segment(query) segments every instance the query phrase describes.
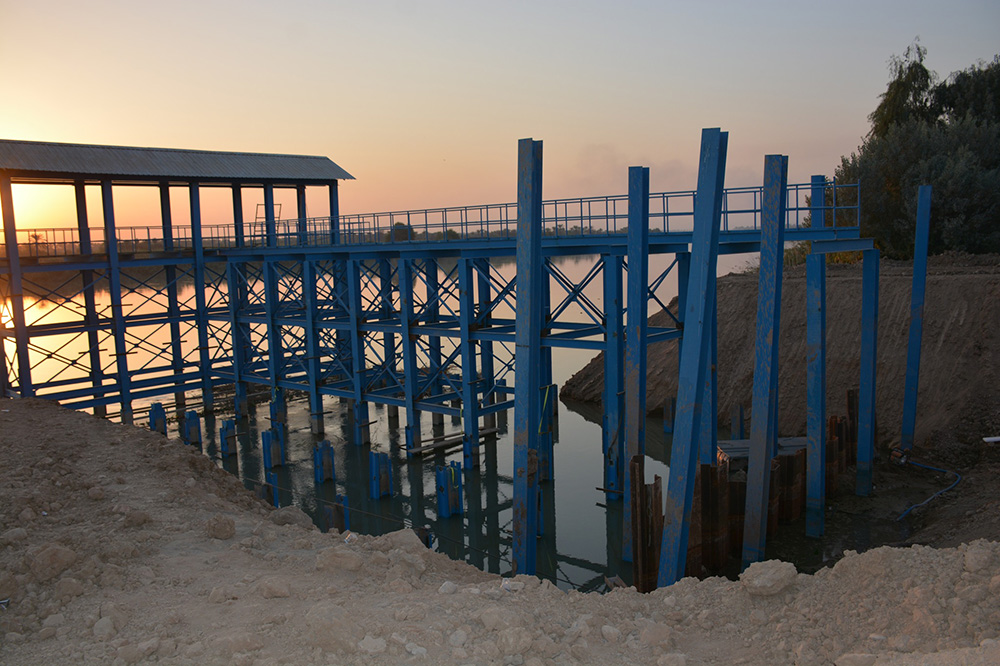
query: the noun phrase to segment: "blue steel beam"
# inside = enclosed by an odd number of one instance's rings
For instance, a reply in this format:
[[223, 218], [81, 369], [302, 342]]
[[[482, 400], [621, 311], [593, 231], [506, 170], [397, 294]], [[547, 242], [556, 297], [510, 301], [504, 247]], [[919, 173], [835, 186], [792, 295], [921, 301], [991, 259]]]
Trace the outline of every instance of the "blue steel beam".
[[764, 558], [771, 461], [776, 453], [776, 433], [778, 343], [780, 326], [781, 285], [782, 279], [788, 159], [780, 155], [767, 155], [765, 159], [764, 189], [762, 202], [761, 239], [756, 335], [755, 340], [755, 364], [751, 416], [750, 451], [747, 475], [747, 488], [742, 559], [743, 568]]
[[706, 349], [704, 390], [700, 412], [699, 459], [700, 464], [715, 464], [718, 437], [717, 374], [717, 333], [718, 323], [716, 289], [714, 280], [706, 296], [710, 301], [711, 320], [710, 329], [710, 342]]
[[538, 427], [540, 416], [542, 309], [542, 256], [541, 252], [542, 218], [542, 142], [523, 138], [518, 145], [517, 279], [515, 367], [514, 501], [513, 512], [513, 552], [512, 573], [534, 575], [536, 568], [538, 482], [537, 471]]
[[296, 192], [296, 210], [297, 222], [296, 227], [298, 244], [304, 246], [309, 245], [308, 231], [306, 201], [306, 186], [303, 184], [297, 184], [295, 188]]
[[[179, 374], [184, 363], [181, 341], [179, 304], [177, 282], [177, 265], [169, 264], [164, 267], [167, 284], [167, 306], [169, 322], [171, 355], [174, 374]], [[174, 249], [174, 244], [169, 182], [163, 182], [158, 185], [161, 215], [161, 227], [163, 236], [164, 250], [171, 253]], [[183, 392], [177, 390], [174, 396], [175, 408], [179, 414], [183, 413], [185, 405], [185, 396]]]
[[[495, 363], [493, 341], [472, 336], [478, 341], [481, 372], [484, 413], [484, 428], [496, 428], [496, 417], [495, 412], [487, 411], [490, 406], [497, 402], [495, 371]], [[476, 319], [478, 327], [491, 327], [493, 318], [492, 313], [493, 304], [491, 296], [490, 265], [488, 260], [479, 258], [474, 260], [474, 265], [476, 269], [478, 294], [477, 299], [479, 309]]]
[[710, 314], [707, 290], [713, 282], [716, 271], [728, 135], [717, 128], [703, 130], [699, 164], [698, 188], [695, 202], [692, 247], [679, 372], [677, 411], [672, 447], [658, 578], [658, 587], [670, 585], [684, 576], [699, 447], [699, 422], [698, 403], [701, 397], [705, 371], [705, 349], [709, 342]]
[[274, 212], [273, 184], [265, 184], [263, 188], [265, 213], [265, 222], [266, 244], [269, 247], [277, 247], [277, 235], [276, 222]]
[[817, 538], [824, 534], [826, 450], [826, 256], [822, 254], [810, 254], [807, 258], [806, 294], [807, 326], [807, 465], [806, 536]]
[[310, 418], [311, 433], [321, 435], [324, 431], [324, 421], [322, 396], [319, 391], [321, 366], [321, 357], [319, 339], [319, 330], [316, 325], [319, 312], [317, 301], [316, 272], [316, 262], [311, 260], [304, 260], [302, 264], [302, 279], [303, 301], [305, 322], [304, 327], [304, 333], [306, 340], [306, 365], [309, 388]]
[[339, 196], [338, 181], [332, 181], [328, 187], [329, 204], [330, 214], [330, 237], [329, 241], [331, 245], [340, 245], [340, 215]]
[[901, 448], [906, 451], [911, 450], [914, 444], [914, 439], [917, 404], [925, 295], [932, 189], [929, 185], [919, 187], [911, 296], [910, 323], [908, 339], [907, 368], [905, 378], [903, 416], [901, 435]]
[[[622, 255], [602, 255], [604, 287], [605, 319], [604, 375], [605, 381], [602, 395], [604, 411], [602, 434], [604, 458], [604, 487], [610, 491], [621, 491], [622, 471], [626, 468], [623, 462], [624, 410], [623, 398], [624, 332], [622, 319], [624, 306], [622, 277], [623, 263]], [[620, 492], [608, 492], [605, 497], [609, 501], [624, 499]]]
[[239, 183], [234, 183], [231, 187], [232, 192], [234, 231], [235, 244], [237, 248], [241, 248], [245, 246], [245, 228], [243, 212], [242, 187]]
[[632, 521], [631, 482], [627, 467], [634, 456], [645, 454], [646, 379], [648, 299], [649, 283], [648, 266], [649, 214], [649, 169], [645, 167], [629, 167], [628, 238], [628, 272], [624, 367], [625, 447], [623, 466], [623, 515], [622, 560], [632, 562]]
[[359, 260], [348, 260], [346, 270], [346, 277], [350, 320], [352, 325], [350, 336], [351, 354], [352, 406], [354, 429], [354, 444], [359, 446], [370, 443], [369, 411], [364, 392], [365, 374], [365, 356], [364, 333], [360, 330], [359, 325], [364, 316], [361, 294], [360, 265]]
[[249, 334], [248, 328], [239, 319], [239, 314], [246, 302], [244, 281], [240, 275], [237, 262], [228, 262], [227, 267], [227, 281], [229, 288], [230, 326], [231, 339], [232, 379], [235, 388], [234, 405], [234, 414], [238, 420], [244, 418], [248, 415], [247, 391], [246, 382], [244, 376], [245, 371], [247, 338]]
[[874, 454], [876, 395], [876, 377], [879, 283], [879, 250], [874, 249], [863, 252], [862, 305], [862, 320], [860, 362], [860, 374], [856, 479], [856, 495], [869, 496], [872, 489], [872, 465]]

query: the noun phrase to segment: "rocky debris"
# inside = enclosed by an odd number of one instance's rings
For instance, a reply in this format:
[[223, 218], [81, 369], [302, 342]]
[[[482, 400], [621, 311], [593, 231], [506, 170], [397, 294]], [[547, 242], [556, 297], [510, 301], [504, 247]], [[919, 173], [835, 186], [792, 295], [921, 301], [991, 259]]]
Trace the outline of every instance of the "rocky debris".
[[77, 561], [77, 553], [70, 549], [58, 543], [49, 543], [29, 553], [28, 557], [30, 570], [36, 581], [44, 582], [56, 577]]
[[217, 513], [208, 518], [205, 524], [205, 534], [211, 538], [221, 540], [227, 540], [233, 538], [235, 534], [235, 521], [230, 517]]
[[797, 572], [793, 564], [776, 560], [770, 560], [763, 562], [757, 562], [752, 564], [740, 574], [740, 580], [748, 593], [753, 596], [770, 596], [778, 594], [784, 591], [794, 584], [797, 576]]
[[322, 571], [335, 571], [339, 570], [352, 571], [356, 571], [360, 569], [364, 563], [364, 561], [361, 556], [345, 546], [335, 546], [321, 551], [316, 555], [315, 564], [316, 569]]
[[297, 506], [292, 505], [277, 509], [269, 514], [269, 520], [273, 523], [280, 526], [287, 525], [296, 525], [305, 529], [315, 530], [316, 528], [311, 518]]

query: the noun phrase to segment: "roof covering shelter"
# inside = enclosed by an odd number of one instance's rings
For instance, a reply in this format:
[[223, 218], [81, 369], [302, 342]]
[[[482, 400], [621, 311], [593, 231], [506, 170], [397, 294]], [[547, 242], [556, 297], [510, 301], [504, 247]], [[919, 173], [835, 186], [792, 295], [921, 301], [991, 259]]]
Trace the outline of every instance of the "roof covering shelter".
[[354, 179], [351, 175], [327, 157], [290, 155], [74, 144], [0, 139], [0, 170], [15, 182], [31, 182], [74, 181], [82, 178], [87, 181], [110, 179], [117, 181], [223, 182], [227, 183], [288, 185], [307, 184], [326, 184], [337, 180]]

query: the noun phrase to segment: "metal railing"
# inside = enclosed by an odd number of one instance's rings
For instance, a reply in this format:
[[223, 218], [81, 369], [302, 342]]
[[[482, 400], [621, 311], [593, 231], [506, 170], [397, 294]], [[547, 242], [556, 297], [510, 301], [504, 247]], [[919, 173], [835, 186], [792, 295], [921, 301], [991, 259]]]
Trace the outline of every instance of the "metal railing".
[[[509, 241], [516, 238], [517, 203], [496, 204], [345, 215], [340, 216], [340, 243], [346, 245], [402, 243], [432, 243], [458, 240]], [[597, 237], [625, 234], [628, 224], [628, 195], [617, 195], [543, 201], [543, 225], [546, 238]], [[332, 244], [333, 234], [330, 217], [276, 220], [270, 239], [265, 221], [246, 222], [242, 247], [266, 247], [323, 246]], [[90, 227], [89, 252], [85, 252], [78, 228], [60, 228], [17, 230], [18, 255], [28, 257], [105, 254], [107, 243], [104, 227]], [[119, 254], [140, 254], [193, 249], [192, 231], [189, 226], [173, 226], [171, 239], [164, 238], [162, 225], [117, 227], [116, 234]], [[649, 225], [651, 234], [692, 232], [696, 195], [695, 191], [650, 194]], [[727, 188], [723, 194], [721, 228], [723, 232], [754, 231], [760, 228], [763, 187]], [[858, 184], [825, 183], [824, 227], [855, 228], [859, 225]], [[788, 185], [786, 229], [809, 228], [813, 209], [807, 202], [813, 184]], [[238, 248], [236, 229], [231, 225], [202, 225], [202, 247], [209, 250]], [[0, 256], [6, 256], [6, 246], [0, 233]]]

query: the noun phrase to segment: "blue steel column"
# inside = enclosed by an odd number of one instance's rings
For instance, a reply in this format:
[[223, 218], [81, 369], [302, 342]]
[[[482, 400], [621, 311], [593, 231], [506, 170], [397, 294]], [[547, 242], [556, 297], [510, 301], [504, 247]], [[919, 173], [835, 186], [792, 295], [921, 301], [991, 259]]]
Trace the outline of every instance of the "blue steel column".
[[330, 242], [333, 246], [340, 244], [340, 213], [339, 200], [338, 181], [332, 181], [329, 185], [330, 230]]
[[351, 323], [352, 389], [352, 407], [354, 427], [354, 443], [359, 446], [370, 442], [370, 431], [368, 407], [364, 394], [365, 370], [365, 357], [364, 334], [360, 327], [364, 316], [361, 293], [359, 260], [352, 259], [347, 262], [346, 286], [348, 291], [349, 315]]
[[405, 444], [408, 456], [411, 455], [413, 449], [420, 446], [421, 432], [417, 407], [418, 391], [418, 376], [419, 370], [416, 352], [416, 336], [410, 331], [413, 320], [413, 284], [412, 259], [400, 257], [398, 267], [398, 278], [400, 294], [400, 326], [403, 362], [404, 398], [406, 420], [405, 433]]
[[[181, 341], [179, 304], [177, 282], [177, 270], [173, 264], [168, 264], [165, 268], [165, 276], [167, 283], [167, 304], [170, 334], [171, 360], [174, 376], [179, 378], [183, 371], [184, 360]], [[169, 183], [163, 181], [159, 186], [159, 192], [161, 215], [161, 226], [165, 251], [171, 253], [174, 249], [174, 241], [172, 227], [172, 216]], [[185, 395], [182, 390], [174, 393], [175, 407], [178, 413], [182, 413], [185, 406]]]
[[857, 457], [856, 470], [856, 495], [869, 496], [872, 489], [872, 464], [874, 453], [876, 396], [876, 377], [879, 277], [879, 251], [875, 249], [863, 251], [862, 310], [862, 325], [861, 338]]
[[304, 184], [296, 184], [296, 203], [297, 229], [298, 245], [309, 245], [308, 230], [306, 200], [306, 189]]
[[127, 361], [127, 345], [125, 337], [125, 324], [121, 294], [120, 267], [115, 223], [111, 180], [102, 180], [101, 186], [105, 236], [109, 266], [109, 288], [114, 325], [115, 353], [121, 404], [121, 420], [123, 424], [133, 424], [131, 401], [130, 378]]
[[742, 561], [743, 568], [764, 558], [771, 461], [775, 454], [777, 382], [778, 349], [787, 183], [787, 156], [769, 155], [765, 157], [764, 187], [762, 200], [760, 258], [753, 395], [752, 399], [751, 426]]
[[542, 232], [542, 142], [523, 138], [518, 145], [518, 176], [517, 263], [517, 295], [515, 319], [515, 417], [514, 452], [513, 549], [512, 573], [534, 575], [536, 568], [537, 509], [538, 497], [538, 426], [541, 415], [541, 404], [542, 266], [541, 240]]
[[302, 259], [302, 287], [305, 322], [306, 366], [309, 387], [310, 415], [311, 433], [321, 435], [324, 431], [324, 424], [322, 396], [319, 391], [320, 361], [319, 331], [317, 327], [317, 316], [318, 312], [315, 261], [310, 259]]
[[[440, 287], [439, 283], [438, 264], [434, 259], [429, 258], [424, 261], [424, 269], [426, 285], [425, 315], [427, 324], [434, 324], [438, 322], [440, 310], [439, 303]], [[439, 335], [431, 333], [427, 336], [428, 356], [427, 364], [429, 375], [439, 377], [438, 371], [441, 367], [441, 339]], [[429, 388], [432, 394], [436, 396], [441, 392], [442, 383], [439, 378], [431, 380]], [[437, 412], [432, 412], [432, 424], [436, 426], [443, 425], [444, 415]]]
[[918, 194], [918, 201], [911, 298], [910, 322], [908, 342], [907, 365], [904, 392], [903, 419], [901, 434], [901, 449], [911, 450], [914, 443], [923, 321], [932, 190], [931, 186], [920, 186]]
[[703, 393], [700, 411], [699, 458], [700, 464], [715, 464], [718, 437], [717, 378], [717, 332], [718, 324], [716, 291], [713, 280], [713, 285], [706, 296], [711, 300], [710, 341], [708, 346], [705, 350], [705, 376], [703, 386]]
[[268, 352], [267, 363], [269, 380], [272, 388], [278, 386], [280, 378], [280, 369], [283, 364], [283, 349], [277, 315], [279, 301], [278, 284], [275, 261], [271, 260], [265, 260], [262, 265], [264, 280], [264, 297], [265, 316], [267, 320], [267, 334]]
[[[478, 306], [480, 310], [479, 324], [481, 328], [490, 328], [492, 321], [492, 316], [489, 311], [492, 306], [491, 297], [490, 268], [489, 259], [476, 259], [475, 263], [477, 271]], [[487, 407], [496, 403], [494, 349], [492, 341], [480, 340], [479, 345], [481, 388], [483, 396], [490, 396], [485, 401]], [[484, 427], [489, 428], [496, 428], [496, 412], [490, 411], [484, 418]]]
[[[83, 270], [81, 274], [84, 287], [85, 321], [88, 331], [89, 360], [91, 368], [91, 380], [94, 391], [95, 398], [103, 398], [103, 371], [100, 350], [100, 340], [98, 332], [98, 319], [94, 283], [94, 275], [92, 270]], [[89, 256], [93, 253], [89, 227], [89, 221], [86, 203], [85, 181], [76, 181], [74, 185], [78, 228], [81, 255]], [[94, 414], [101, 417], [106, 416], [106, 405], [100, 404], [94, 406]]]
[[265, 183], [263, 188], [265, 212], [266, 244], [269, 248], [278, 246], [277, 237], [276, 222], [274, 214], [274, 208], [273, 185], [269, 183]]
[[458, 262], [459, 294], [460, 352], [462, 360], [462, 396], [463, 446], [463, 469], [470, 470], [477, 466], [479, 454], [479, 421], [478, 390], [479, 380], [477, 371], [475, 342], [471, 340], [475, 303], [475, 283], [472, 259], [460, 258]]
[[807, 410], [807, 473], [806, 534], [810, 537], [822, 537], [824, 529], [826, 446], [826, 254], [810, 254], [807, 258]]
[[[381, 311], [380, 316], [383, 320], [390, 321], [395, 317], [392, 295], [394, 288], [392, 281], [392, 267], [390, 259], [384, 257], [379, 259], [380, 295], [380, 305]], [[384, 365], [387, 376], [383, 380], [383, 384], [389, 381], [389, 377], [395, 378], [399, 375], [396, 360], [396, 348], [395, 333], [387, 330], [383, 334], [383, 353]], [[398, 425], [398, 405], [386, 405], [387, 416], [390, 420], [390, 424]]]
[[[611, 491], [621, 491], [622, 471], [628, 467], [623, 464], [623, 449], [624, 419], [623, 396], [624, 337], [622, 320], [623, 314], [623, 286], [622, 281], [623, 259], [622, 255], [602, 255], [603, 270], [606, 337], [604, 355], [603, 428], [604, 476], [604, 487]], [[606, 500], [620, 500], [624, 497], [618, 492], [607, 492]]]
[[2, 213], [9, 272], [9, 293], [15, 336], [18, 371], [18, 391], [22, 397], [34, 396], [31, 373], [29, 347], [29, 341], [23, 302], [22, 275], [16, 229], [10, 176], [5, 173], [0, 176], [0, 206], [2, 206]]
[[710, 341], [710, 313], [707, 292], [714, 284], [717, 263], [718, 243], [728, 139], [728, 133], [713, 128], [703, 130], [699, 164], [699, 172], [687, 296], [685, 300], [684, 333], [681, 344], [677, 406], [671, 456], [658, 579], [658, 586], [670, 585], [683, 577], [685, 570], [690, 518], [698, 459], [699, 417], [698, 403], [701, 398], [705, 371], [705, 349]]
[[204, 250], [202, 239], [200, 196], [200, 190], [198, 182], [190, 182], [189, 187], [189, 194], [192, 241], [194, 253], [194, 282], [197, 319], [200, 369], [201, 373], [204, 413], [210, 413], [213, 409], [214, 400], [213, 396], [212, 365], [208, 332], [208, 317], [205, 293], [205, 282], [204, 273], [205, 269]]
[[240, 276], [237, 264], [234, 260], [230, 260], [227, 264], [228, 303], [230, 312], [230, 325], [234, 384], [236, 388], [234, 411], [237, 419], [245, 418], [248, 414], [247, 394], [245, 377], [246, 355], [246, 327], [239, 319], [246, 306], [246, 288]]
[[623, 464], [623, 511], [622, 560], [632, 562], [632, 511], [630, 474], [626, 472], [633, 456], [645, 454], [645, 443], [647, 336], [648, 297], [649, 169], [644, 167], [629, 167], [628, 233], [627, 238], [628, 272], [624, 375], [625, 433], [625, 452]]
[[234, 183], [231, 187], [232, 192], [233, 212], [235, 240], [235, 246], [241, 248], [245, 246], [245, 229], [243, 212], [242, 187], [239, 183]]

